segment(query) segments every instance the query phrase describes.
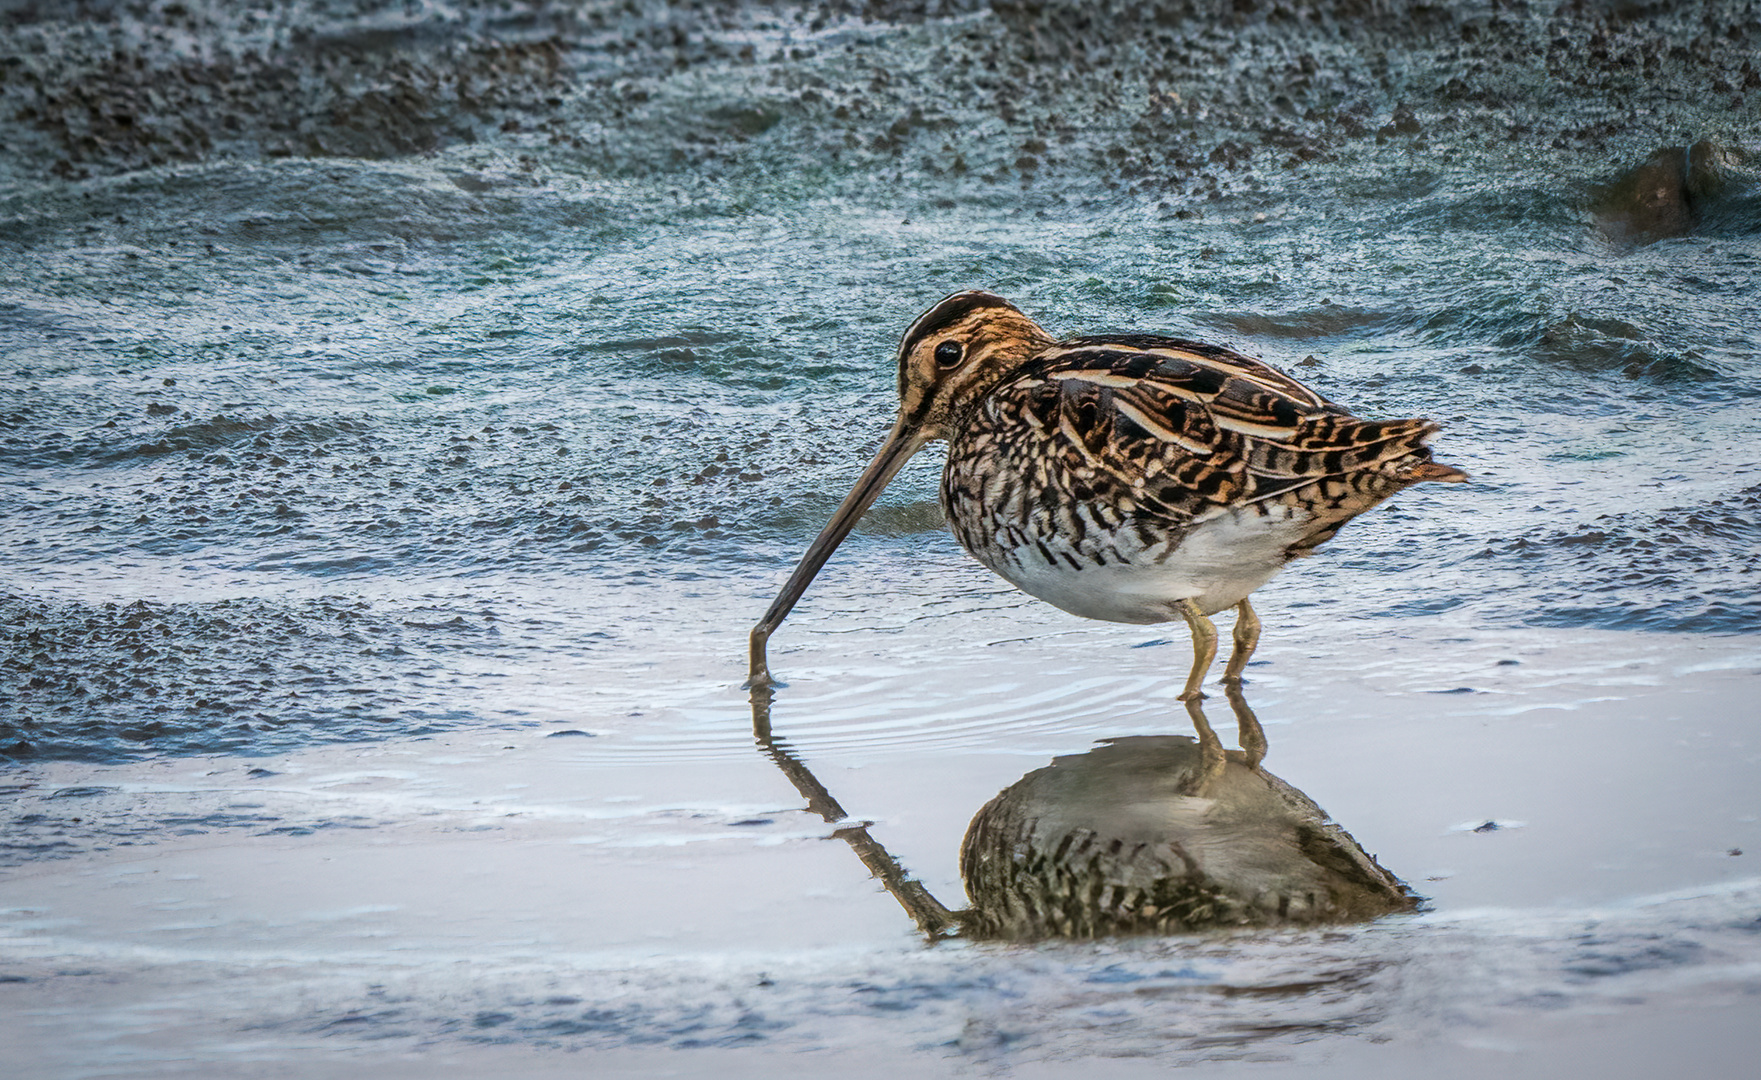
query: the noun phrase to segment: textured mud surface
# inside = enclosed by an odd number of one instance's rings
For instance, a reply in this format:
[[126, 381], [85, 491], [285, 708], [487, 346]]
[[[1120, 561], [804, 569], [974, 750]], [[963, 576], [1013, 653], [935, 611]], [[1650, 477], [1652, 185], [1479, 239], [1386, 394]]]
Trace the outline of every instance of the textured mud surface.
[[1306, 162], [1359, 154], [1367, 142], [1440, 155], [1494, 141], [1562, 151], [1649, 150], [1680, 137], [1684, 125], [1708, 135], [1746, 131], [1754, 117], [1756, 15], [1753, 3], [1474, 3], [1419, 5], [1352, 0], [1335, 3], [856, 3], [770, 6], [723, 3], [456, 4], [352, 3], [283, 5], [268, 11], [204, 3], [83, 3], [75, 10], [14, 0], [3, 14], [12, 40], [4, 58], [16, 169], [94, 176], [177, 162], [286, 156], [393, 158], [482, 141], [605, 172], [683, 173], [701, 180], [787, 165], [816, 175], [941, 179], [969, 174], [977, 185], [1095, 178], [1101, 189], [1188, 196], [1277, 185]]
[[34, 602], [0, 595], [0, 662], [13, 683], [14, 757], [69, 756], [102, 759], [144, 748], [171, 752], [282, 749], [311, 741], [374, 738], [390, 727], [404, 734], [421, 734], [462, 718], [446, 704], [423, 700], [423, 681], [453, 674], [443, 654], [458, 647], [481, 648], [483, 637], [497, 636], [493, 618], [430, 610], [396, 621], [374, 612], [365, 601], [323, 598], [291, 606], [242, 599], [196, 604]]

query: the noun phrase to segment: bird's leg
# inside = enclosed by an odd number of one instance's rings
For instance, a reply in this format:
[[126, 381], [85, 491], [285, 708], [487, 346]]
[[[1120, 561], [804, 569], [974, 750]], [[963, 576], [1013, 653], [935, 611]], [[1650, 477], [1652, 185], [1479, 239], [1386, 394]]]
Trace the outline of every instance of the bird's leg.
[[1177, 609], [1187, 622], [1192, 634], [1194, 653], [1194, 662], [1179, 701], [1195, 701], [1203, 698], [1200, 687], [1216, 652], [1217, 633], [1214, 624], [1200, 610], [1194, 600], [1186, 599], [1179, 602]]
[[1248, 767], [1257, 769], [1265, 756], [1268, 746], [1264, 731], [1256, 716], [1248, 705], [1237, 683], [1225, 682], [1225, 692], [1237, 720], [1239, 742]]
[[1237, 616], [1232, 634], [1233, 649], [1226, 666], [1223, 681], [1226, 685], [1237, 686], [1241, 683], [1243, 671], [1255, 649], [1260, 635], [1261, 623], [1248, 600], [1244, 598], [1237, 604]]

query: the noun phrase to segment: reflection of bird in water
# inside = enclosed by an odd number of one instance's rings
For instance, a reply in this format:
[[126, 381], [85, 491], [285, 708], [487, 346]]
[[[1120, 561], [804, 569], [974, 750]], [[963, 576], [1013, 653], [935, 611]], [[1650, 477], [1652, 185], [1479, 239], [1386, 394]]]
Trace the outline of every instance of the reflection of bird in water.
[[898, 353], [900, 410], [892, 432], [751, 635], [751, 682], [768, 683], [765, 643], [832, 552], [904, 463], [931, 440], [950, 443], [940, 496], [955, 536], [976, 559], [1024, 591], [1079, 616], [1133, 624], [1185, 619], [1192, 631], [1195, 657], [1181, 697], [1194, 699], [1216, 651], [1216, 631], [1208, 615], [1232, 606], [1238, 611], [1224, 682], [1237, 683], [1258, 639], [1259, 623], [1246, 598], [1290, 560], [1308, 554], [1353, 517], [1412, 483], [1466, 480], [1461, 470], [1433, 463], [1425, 442], [1439, 429], [1428, 420], [1362, 421], [1272, 367], [1219, 346], [1132, 333], [1058, 342], [1011, 304], [988, 292], [964, 292], [947, 297], [914, 321]]
[[[1146, 736], [1116, 739], [1084, 754], [1060, 757], [1003, 791], [975, 815], [962, 846], [961, 873], [972, 902], [965, 928], [974, 936], [1018, 938], [1079, 937], [1237, 927], [1360, 921], [1413, 908], [1418, 901], [1303, 793], [1259, 768], [1252, 752], [1224, 752], [1193, 704], [1200, 737]], [[1253, 716], [1233, 686], [1228, 693], [1246, 731]]]
[[1228, 690], [1247, 750], [1225, 752], [1195, 700], [1186, 706], [1200, 738], [1155, 736], [1115, 739], [1086, 754], [1061, 757], [1006, 789], [974, 816], [962, 846], [961, 871], [972, 906], [960, 912], [945, 908], [871, 836], [867, 823], [848, 821], [837, 801], [771, 728], [771, 689], [762, 685], [752, 690], [754, 738], [818, 814], [830, 823], [927, 935], [1025, 939], [1181, 932], [1209, 928], [1351, 922], [1412, 909], [1418, 901], [1305, 795], [1257, 767], [1265, 745], [1257, 721], [1235, 687]]

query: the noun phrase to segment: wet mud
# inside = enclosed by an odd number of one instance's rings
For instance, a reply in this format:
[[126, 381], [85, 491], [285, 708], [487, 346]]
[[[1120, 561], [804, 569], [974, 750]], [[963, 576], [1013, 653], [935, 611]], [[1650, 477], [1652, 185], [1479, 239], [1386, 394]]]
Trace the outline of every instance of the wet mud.
[[469, 718], [454, 707], [423, 692], [422, 682], [453, 673], [444, 654], [451, 649], [480, 647], [482, 637], [496, 634], [494, 620], [432, 611], [389, 619], [364, 600], [330, 596], [292, 605], [233, 598], [209, 603], [78, 604], [0, 595], [0, 663], [11, 686], [3, 729], [10, 740], [0, 751], [15, 761], [51, 758], [111, 760], [137, 753], [260, 752], [318, 742], [382, 738], [388, 729], [404, 735], [422, 735]]
[[[752, 4], [695, 2], [563, 6], [460, 4], [433, 11], [361, 0], [351, 5], [285, 5], [265, 12], [204, 3], [85, 3], [73, 19], [44, 4], [13, 3], [1, 14], [13, 38], [3, 61], [16, 169], [85, 177], [171, 163], [281, 156], [393, 158], [483, 142], [610, 172], [668, 173], [705, 178], [786, 165], [844, 175], [1018, 185], [1096, 177], [1102, 190], [1203, 197], [1273, 185], [1306, 163], [1362, 153], [1366, 144], [1463, 146], [1483, 140], [1606, 155], [1611, 174], [1629, 168], [1634, 140], [1660, 146], [1684, 127], [1745, 134], [1761, 83], [1754, 57], [1755, 11], [1743, 0], [1685, 5], [1474, 3], [1413, 6], [1383, 2], [949, 3]], [[898, 27], [923, 28], [896, 45]]]

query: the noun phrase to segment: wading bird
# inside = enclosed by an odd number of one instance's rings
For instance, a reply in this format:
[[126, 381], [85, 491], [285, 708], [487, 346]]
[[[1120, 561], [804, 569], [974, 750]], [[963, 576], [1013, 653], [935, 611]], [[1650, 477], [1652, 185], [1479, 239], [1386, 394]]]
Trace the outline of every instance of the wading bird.
[[1141, 333], [1055, 340], [1011, 303], [986, 291], [950, 294], [919, 317], [904, 334], [898, 353], [899, 414], [888, 437], [749, 637], [750, 686], [770, 684], [765, 645], [824, 563], [905, 462], [932, 440], [949, 443], [940, 499], [955, 537], [976, 559], [1021, 590], [1075, 615], [1127, 624], [1185, 620], [1191, 630], [1195, 656], [1180, 699], [1194, 701], [1216, 652], [1216, 629], [1208, 616], [1232, 606], [1238, 610], [1224, 682], [1237, 685], [1261, 630], [1247, 597], [1291, 560], [1309, 554], [1357, 515], [1415, 482], [1467, 480], [1462, 470], [1433, 462], [1426, 443], [1440, 428], [1428, 419], [1362, 421], [1273, 367], [1219, 346]]

